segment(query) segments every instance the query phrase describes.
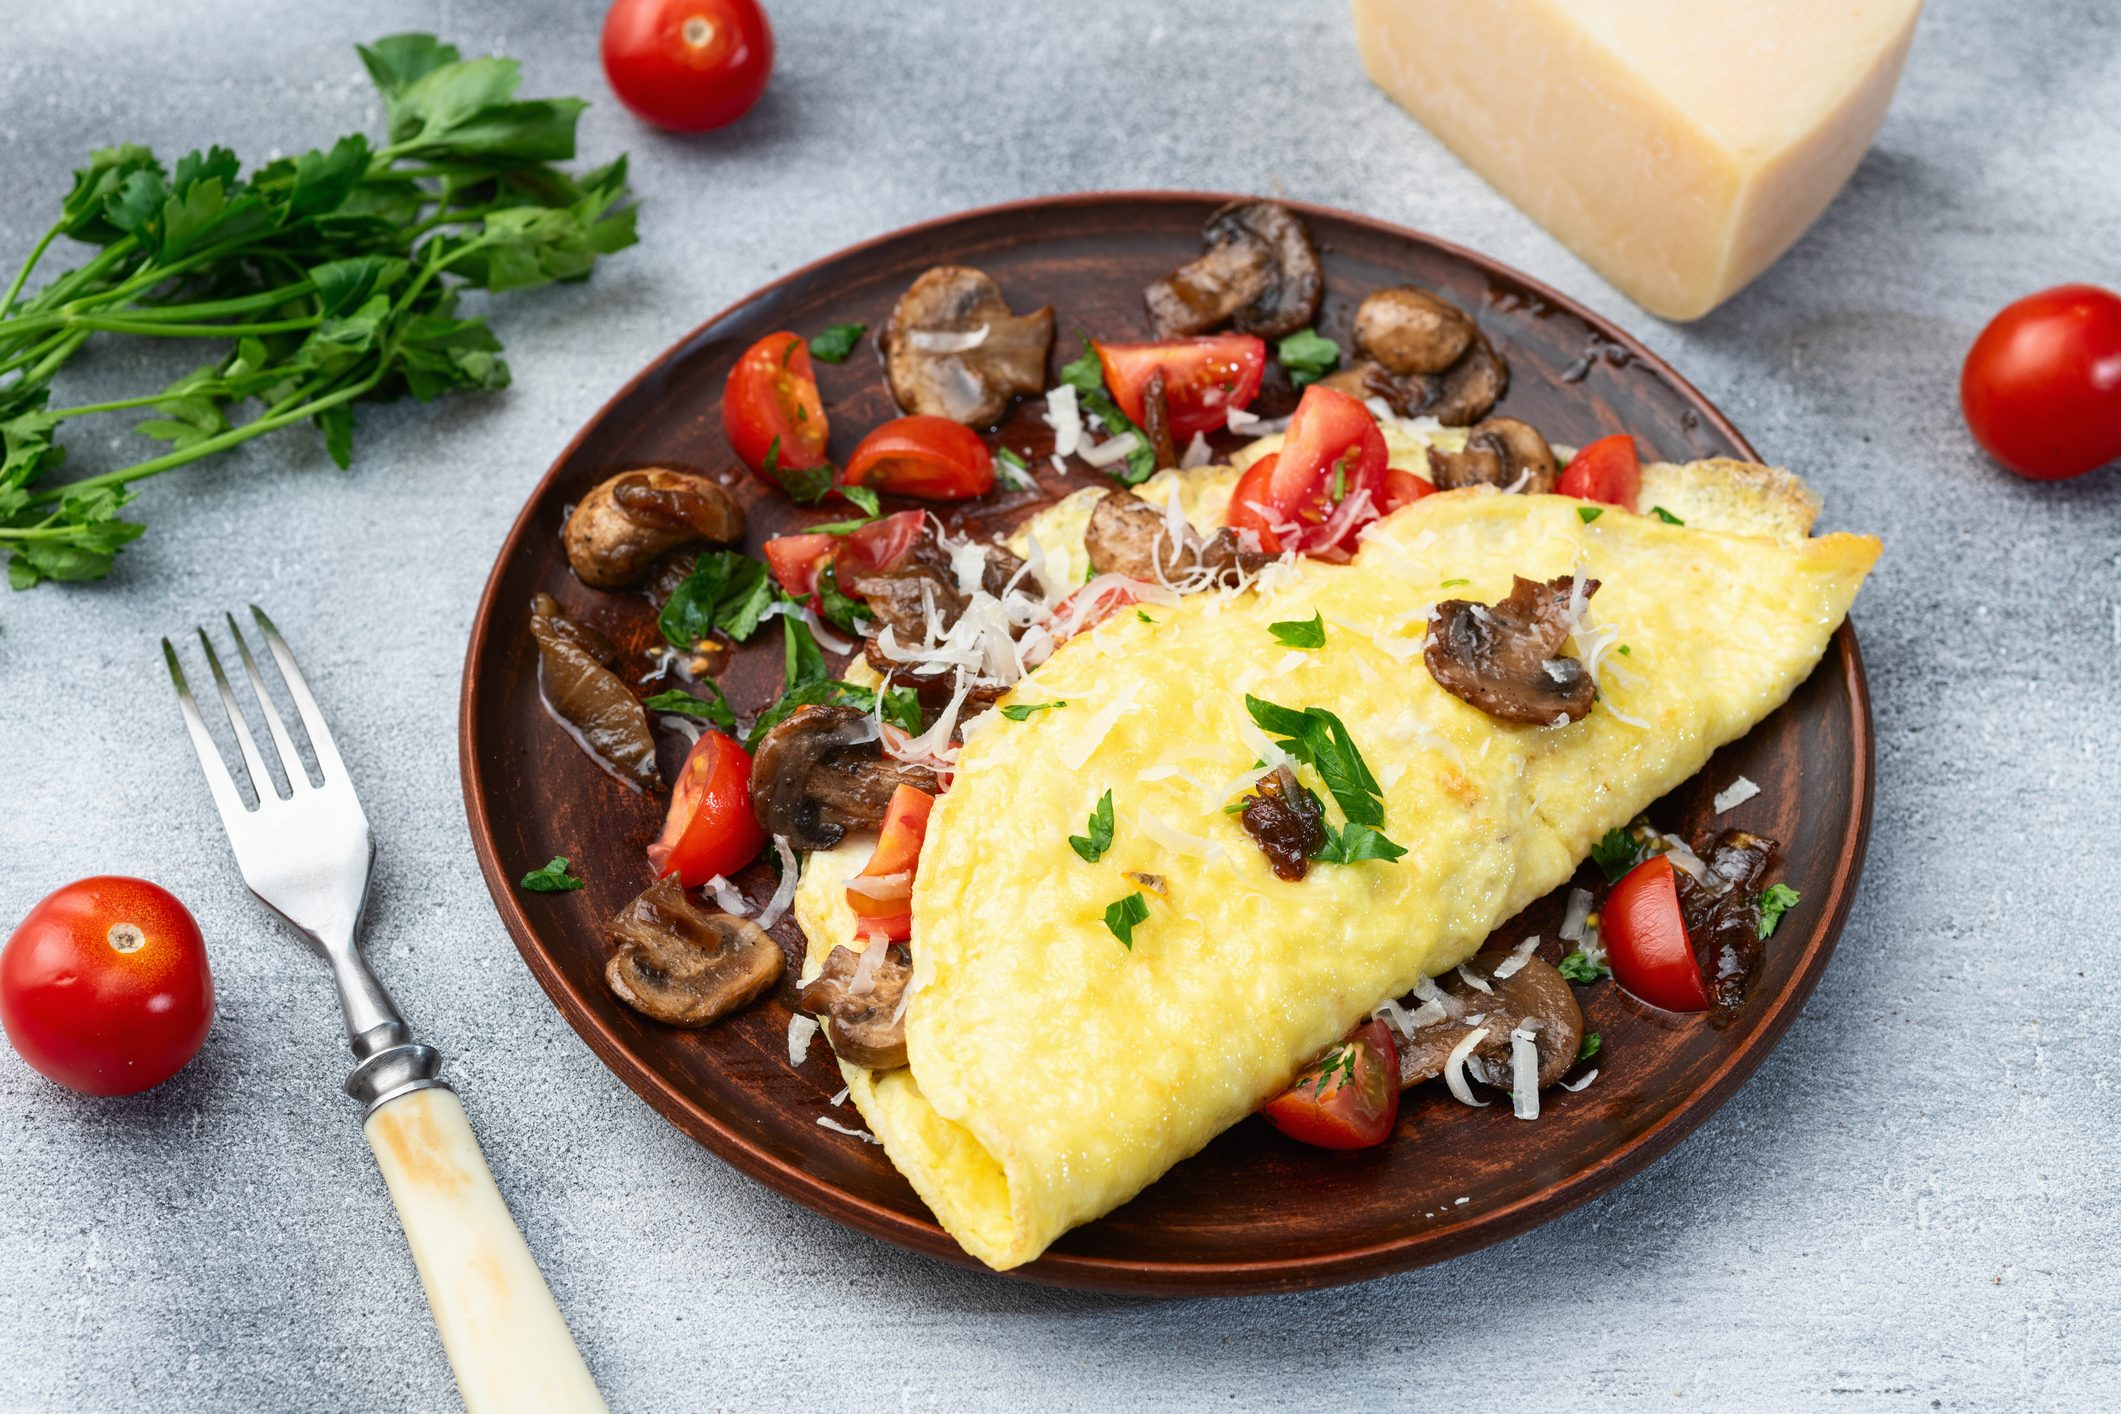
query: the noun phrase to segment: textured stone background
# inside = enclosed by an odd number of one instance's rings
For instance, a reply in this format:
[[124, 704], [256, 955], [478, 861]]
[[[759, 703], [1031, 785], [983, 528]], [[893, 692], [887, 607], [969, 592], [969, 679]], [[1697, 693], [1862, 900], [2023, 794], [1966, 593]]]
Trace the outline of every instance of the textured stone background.
[[[155, 639], [255, 597], [296, 637], [382, 838], [367, 940], [379, 969], [450, 1062], [502, 1184], [617, 1409], [1398, 1406], [1554, 1398], [1686, 1408], [2076, 1406], [2120, 1402], [2114, 931], [2121, 775], [2121, 477], [2037, 487], [1996, 471], [1969, 446], [1954, 403], [1958, 358], [1988, 312], [2015, 295], [2069, 278], [2121, 283], [2121, 35], [2104, 0], [1958, 0], [1927, 15], [1882, 138], [1822, 222], [1757, 285], [1694, 327], [1647, 319], [1459, 165], [1364, 82], [1337, 3], [1081, 0], [1067, 6], [774, 0], [781, 62], [763, 106], [730, 133], [686, 142], [646, 133], [603, 95], [590, 0], [112, 1], [10, 4], [0, 56], [0, 246], [10, 265], [46, 222], [83, 150], [112, 141], [233, 145], [249, 159], [321, 143], [378, 118], [352, 42], [410, 28], [523, 59], [532, 92], [586, 94], [585, 153], [632, 152], [645, 239], [585, 286], [543, 292], [496, 311], [517, 381], [505, 396], [363, 413], [358, 466], [342, 477], [300, 431], [150, 485], [141, 503], [155, 527], [106, 586], [39, 590], [0, 607], [0, 923], [70, 877], [106, 870], [152, 875], [189, 899], [211, 937], [223, 1011], [199, 1062], [160, 1092], [120, 1103], [73, 1098], [0, 1051], [0, 1408], [446, 1411], [456, 1399], [385, 1195], [338, 1084], [346, 1065], [322, 975], [245, 894], [210, 815], [156, 660]], [[626, 375], [708, 313], [792, 266], [905, 222], [992, 200], [1079, 189], [1166, 185], [1280, 191], [1428, 229], [1522, 266], [1635, 329], [1827, 498], [1829, 523], [1882, 532], [1889, 550], [1856, 612], [1877, 702], [1879, 800], [1867, 876], [1837, 959], [1804, 1016], [1744, 1093], [1654, 1169], [1591, 1207], [1481, 1255], [1368, 1286], [1293, 1298], [1151, 1304], [1048, 1292], [935, 1265], [838, 1228], [742, 1178], [654, 1116], [595, 1061], [539, 993], [495, 919], [467, 842], [453, 757], [457, 672], [479, 584], [517, 505], [570, 433]], [[87, 358], [74, 388], [132, 387], [150, 371], [114, 351]], [[82, 440], [82, 466], [144, 455], [118, 419]]]

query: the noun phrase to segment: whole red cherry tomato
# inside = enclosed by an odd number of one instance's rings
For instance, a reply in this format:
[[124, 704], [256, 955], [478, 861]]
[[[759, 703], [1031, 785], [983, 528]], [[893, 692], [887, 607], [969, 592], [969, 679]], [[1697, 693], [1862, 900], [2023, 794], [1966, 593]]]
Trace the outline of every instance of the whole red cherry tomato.
[[213, 986], [206, 951], [197, 923], [179, 900], [151, 881], [119, 876], [93, 876], [68, 885], [37, 903], [0, 952], [0, 1020], [13, 1047], [33, 1067], [62, 1086], [84, 1093], [111, 1096], [138, 1093], [164, 1082], [184, 1067], [203, 1045], [214, 1016]]
[[774, 42], [770, 26], [755, 0], [617, 0], [608, 11], [601, 38], [602, 60], [611, 88], [630, 111], [651, 124], [677, 132], [702, 132], [728, 125], [751, 108], [766, 89], [774, 58]]
[[787, 475], [825, 466], [829, 428], [804, 339], [793, 333], [779, 330], [755, 342], [733, 366], [725, 383], [722, 407], [724, 434], [732, 450], [750, 469], [775, 486], [788, 490]]
[[1557, 487], [1560, 495], [1619, 506], [1631, 511], [1635, 509], [1641, 482], [1640, 462], [1633, 439], [1625, 434], [1616, 434], [1598, 439], [1579, 449], [1561, 473]]
[[1148, 380], [1158, 371], [1163, 372], [1167, 424], [1174, 438], [1182, 443], [1197, 434], [1225, 429], [1229, 410], [1246, 408], [1260, 389], [1267, 357], [1264, 341], [1251, 335], [1221, 334], [1143, 343], [1093, 343], [1114, 401], [1136, 424], [1145, 424]]
[[845, 485], [869, 487], [877, 491], [931, 500], [959, 500], [980, 496], [993, 488], [995, 477], [992, 453], [976, 432], [947, 418], [918, 414], [899, 417], [877, 427], [862, 440], [848, 461], [842, 477]]
[[728, 877], [751, 861], [765, 845], [766, 837], [755, 816], [750, 798], [751, 758], [737, 742], [718, 731], [705, 731], [693, 746], [680, 770], [662, 834], [646, 851], [658, 878], [676, 872], [685, 887], [699, 887], [715, 876]]
[[2079, 475], [2121, 458], [2121, 295], [2096, 286], [2074, 283], [2035, 293], [2004, 308], [1979, 335], [1967, 354], [1959, 387], [1964, 414], [1973, 437], [1994, 459], [2021, 476], [2050, 481]]
[[1291, 1086], [1261, 1111], [1278, 1130], [1302, 1142], [1329, 1149], [1354, 1149], [1379, 1145], [1390, 1135], [1396, 1120], [1401, 1095], [1398, 1049], [1389, 1025], [1375, 1018], [1359, 1027], [1297, 1076]]
[[1710, 1001], [1700, 967], [1692, 949], [1677, 895], [1674, 868], [1669, 856], [1659, 854], [1636, 866], [1613, 887], [1600, 914], [1600, 925], [1614, 977], [1628, 992], [1658, 1007], [1681, 1012], [1707, 1011]]

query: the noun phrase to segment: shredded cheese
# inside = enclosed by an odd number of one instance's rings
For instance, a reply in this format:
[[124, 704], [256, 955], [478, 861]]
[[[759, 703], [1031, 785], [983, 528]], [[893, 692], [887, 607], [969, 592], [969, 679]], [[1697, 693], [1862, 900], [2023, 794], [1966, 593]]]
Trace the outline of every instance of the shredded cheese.
[[1444, 1070], [1444, 1077], [1451, 1094], [1462, 1103], [1471, 1107], [1486, 1107], [1488, 1102], [1475, 1099], [1466, 1079], [1465, 1064], [1472, 1052], [1489, 1034], [1487, 1027], [1481, 1026], [1469, 1031], [1449, 1053]]

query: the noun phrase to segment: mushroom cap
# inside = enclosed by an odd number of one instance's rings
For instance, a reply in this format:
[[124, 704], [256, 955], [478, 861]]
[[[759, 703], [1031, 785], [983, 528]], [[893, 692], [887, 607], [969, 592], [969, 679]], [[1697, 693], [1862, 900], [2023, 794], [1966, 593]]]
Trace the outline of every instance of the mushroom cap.
[[879, 340], [893, 397], [906, 413], [940, 416], [971, 426], [986, 426], [999, 420], [1014, 395], [1042, 393], [1054, 326], [1051, 305], [1025, 315], [1013, 314], [995, 281], [983, 271], [967, 266], [937, 266], [923, 273], [897, 302]]
[[1508, 1077], [1511, 1058], [1510, 1032], [1529, 1019], [1540, 1022], [1533, 1034], [1539, 1057], [1538, 1085], [1543, 1089], [1557, 1082], [1576, 1062], [1583, 1034], [1583, 1016], [1572, 987], [1554, 968], [1534, 956], [1499, 981], [1494, 971], [1512, 955], [1499, 950], [1479, 953], [1463, 967], [1490, 986], [1490, 994], [1473, 987], [1455, 970], [1436, 979], [1454, 1016], [1417, 1031], [1400, 1044], [1401, 1084], [1404, 1088], [1442, 1075], [1450, 1053], [1472, 1029], [1464, 1018], [1480, 1014], [1489, 1034], [1471, 1055], [1489, 1066], [1490, 1075]]
[[1506, 417], [1494, 417], [1473, 426], [1463, 449], [1452, 453], [1433, 447], [1428, 449], [1428, 461], [1434, 482], [1441, 491], [1488, 484], [1502, 490], [1519, 489], [1525, 494], [1549, 494], [1555, 489], [1560, 469], [1545, 437], [1526, 422]]
[[592, 628], [564, 617], [552, 596], [541, 593], [534, 596], [530, 630], [539, 650], [541, 695], [548, 708], [572, 729], [578, 740], [602, 766], [637, 790], [652, 791], [660, 786], [654, 742], [642, 704], [607, 665], [616, 656], [610, 643]]
[[900, 948], [886, 946], [883, 956], [871, 962], [864, 977], [863, 952], [844, 946], [835, 946], [825, 959], [818, 976], [801, 988], [798, 1007], [826, 1021], [827, 1038], [841, 1060], [875, 1070], [895, 1069], [908, 1065], [902, 1004], [912, 971]]
[[1484, 417], [1508, 388], [1508, 365], [1476, 327], [1464, 354], [1442, 374], [1396, 373], [1373, 359], [1362, 358], [1320, 380], [1321, 384], [1361, 399], [1380, 398], [1402, 417], [1434, 417], [1445, 426], [1469, 426]]
[[[1447, 691], [1498, 719], [1535, 725], [1579, 720], [1590, 711], [1597, 689], [1579, 660], [1559, 654], [1575, 625], [1569, 608], [1576, 591], [1576, 579], [1565, 575], [1543, 583], [1518, 577], [1509, 596], [1491, 606], [1457, 598], [1441, 602], [1423, 657], [1433, 679]], [[1582, 591], [1585, 601], [1599, 588], [1596, 580], [1585, 580]]]
[[1393, 286], [1374, 291], [1361, 302], [1354, 321], [1354, 341], [1357, 348], [1388, 371], [1396, 375], [1445, 373], [1469, 348], [1476, 331], [1473, 322], [1460, 307], [1414, 286]]
[[767, 731], [754, 755], [751, 783], [751, 803], [762, 827], [800, 852], [834, 847], [849, 829], [880, 828], [891, 796], [899, 784], [910, 784], [933, 794], [938, 789], [933, 771], [884, 757], [877, 722], [866, 712], [843, 703], [805, 706]]
[[634, 899], [607, 926], [607, 936], [618, 948], [605, 967], [607, 985], [621, 1001], [657, 1021], [680, 1027], [702, 1027], [750, 1003], [774, 985], [786, 965], [781, 949], [764, 930], [748, 920], [697, 906], [674, 874], [663, 877]]
[[1254, 199], [1230, 203], [1213, 212], [1203, 226], [1204, 255], [1146, 288], [1143, 298], [1160, 337], [1203, 334], [1228, 324], [1245, 333], [1271, 338], [1289, 335], [1309, 325], [1316, 316], [1324, 280], [1308, 231], [1299, 217], [1278, 202]]
[[742, 540], [746, 524], [743, 508], [728, 491], [703, 475], [664, 468], [648, 468], [622, 472], [597, 485], [571, 512], [562, 537], [566, 554], [577, 577], [594, 588], [624, 588], [645, 579], [657, 558], [679, 546], [700, 542], [717, 545], [734, 544]]
[[1108, 490], [1094, 506], [1084, 538], [1090, 564], [1098, 573], [1117, 573], [1149, 583], [1171, 584], [1183, 590], [1196, 587], [1193, 577], [1205, 568], [1209, 584], [1233, 585], [1275, 558], [1255, 549], [1246, 549], [1235, 531], [1223, 526], [1204, 542], [1189, 522], [1180, 529], [1181, 544], [1173, 547], [1171, 522], [1165, 511], [1141, 497], [1117, 488]]

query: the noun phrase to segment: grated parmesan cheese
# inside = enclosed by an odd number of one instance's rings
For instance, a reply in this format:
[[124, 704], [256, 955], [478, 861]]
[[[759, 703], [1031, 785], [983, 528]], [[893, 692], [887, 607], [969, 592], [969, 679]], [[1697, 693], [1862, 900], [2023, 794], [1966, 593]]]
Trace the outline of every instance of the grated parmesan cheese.
[[1728, 788], [1714, 796], [1713, 805], [1717, 814], [1723, 814], [1760, 794], [1760, 786], [1742, 774]]
[[787, 1036], [788, 1057], [791, 1067], [799, 1067], [806, 1059], [809, 1047], [819, 1028], [816, 1020], [810, 1016], [799, 1012], [792, 1015], [789, 1022]]

